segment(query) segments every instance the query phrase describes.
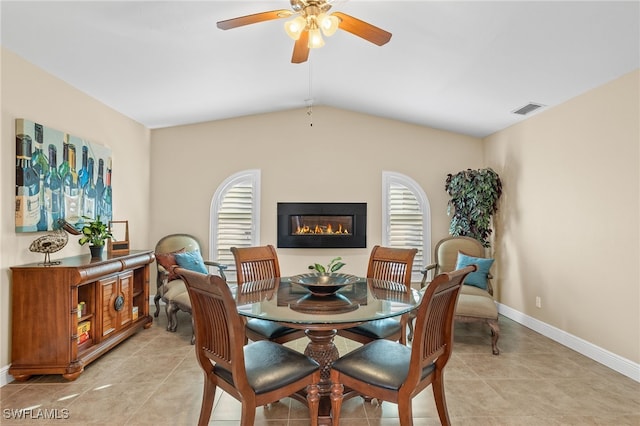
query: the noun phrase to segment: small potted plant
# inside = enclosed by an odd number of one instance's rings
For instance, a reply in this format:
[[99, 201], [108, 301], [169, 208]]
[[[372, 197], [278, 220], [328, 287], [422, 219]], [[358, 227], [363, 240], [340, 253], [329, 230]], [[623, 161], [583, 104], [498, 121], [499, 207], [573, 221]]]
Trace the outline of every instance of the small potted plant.
[[326, 266], [316, 263], [308, 266], [308, 269], [314, 270], [321, 274], [329, 274], [334, 272], [340, 269], [347, 264], [341, 262], [342, 258], [341, 257], [337, 257], [332, 259], [329, 264], [325, 267]]
[[[80, 245], [90, 244], [91, 254], [92, 258], [101, 257], [103, 252], [104, 246], [107, 239], [113, 237], [107, 225], [100, 220], [100, 215], [96, 219], [85, 223], [81, 230], [82, 237], [78, 240]], [[92, 218], [85, 217], [85, 219], [90, 219]]]

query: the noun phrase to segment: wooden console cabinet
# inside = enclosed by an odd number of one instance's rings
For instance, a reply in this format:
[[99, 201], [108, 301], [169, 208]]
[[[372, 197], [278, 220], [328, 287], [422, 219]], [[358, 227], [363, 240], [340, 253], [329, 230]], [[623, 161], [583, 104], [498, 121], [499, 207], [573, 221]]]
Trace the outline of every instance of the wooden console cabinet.
[[[69, 380], [74, 380], [83, 372], [84, 367], [141, 329], [150, 327], [153, 321], [149, 313], [149, 266], [155, 259], [153, 251], [132, 251], [124, 255], [105, 255], [99, 259], [93, 259], [88, 255], [64, 258], [59, 265], [46, 266], [36, 263], [12, 267], [12, 362], [8, 372], [18, 381], [27, 380], [31, 375], [58, 374]], [[80, 310], [82, 301], [85, 308]], [[87, 328], [89, 333], [82, 334]]]

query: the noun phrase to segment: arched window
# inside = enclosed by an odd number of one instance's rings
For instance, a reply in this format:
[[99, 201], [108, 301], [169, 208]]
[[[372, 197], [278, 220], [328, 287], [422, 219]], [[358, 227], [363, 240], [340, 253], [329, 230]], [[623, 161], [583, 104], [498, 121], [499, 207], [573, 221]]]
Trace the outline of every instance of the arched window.
[[404, 248], [414, 248], [418, 249], [414, 262], [412, 274], [412, 281], [419, 281], [422, 277], [420, 270], [431, 262], [431, 253], [430, 204], [425, 192], [417, 182], [405, 175], [393, 172], [383, 171], [382, 176], [382, 184], [383, 190], [382, 199], [382, 244], [389, 247]]
[[260, 170], [254, 169], [239, 172], [227, 178], [217, 189], [211, 202], [210, 215], [210, 257], [216, 261], [228, 265], [227, 278], [231, 283], [236, 281], [235, 261], [229, 247], [246, 247], [260, 245], [259, 211], [260, 201]]

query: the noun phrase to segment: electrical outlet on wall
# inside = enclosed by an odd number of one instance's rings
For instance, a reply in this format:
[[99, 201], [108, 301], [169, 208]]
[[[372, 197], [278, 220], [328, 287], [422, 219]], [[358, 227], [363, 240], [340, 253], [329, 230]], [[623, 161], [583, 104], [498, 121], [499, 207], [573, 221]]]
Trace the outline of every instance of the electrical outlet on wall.
[[540, 296], [536, 296], [535, 302], [536, 306], [536, 308], [541, 308], [541, 298]]

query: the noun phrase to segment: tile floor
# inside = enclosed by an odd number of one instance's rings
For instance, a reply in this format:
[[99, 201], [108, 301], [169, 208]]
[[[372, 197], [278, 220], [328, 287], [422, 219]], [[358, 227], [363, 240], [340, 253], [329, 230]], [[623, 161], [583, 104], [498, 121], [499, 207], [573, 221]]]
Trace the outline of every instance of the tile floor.
[[[506, 318], [501, 318], [500, 356], [491, 355], [488, 331], [477, 324], [456, 324], [454, 352], [445, 372], [447, 401], [453, 425], [612, 425], [640, 425], [640, 384], [544, 337]], [[85, 372], [74, 382], [67, 382], [59, 376], [37, 376], [24, 383], [13, 382], [0, 388], [1, 425], [44, 424], [71, 425], [196, 425], [199, 413], [203, 377], [189, 343], [191, 330], [190, 318], [181, 313], [178, 333], [165, 332], [166, 320], [162, 312], [150, 330], [143, 330], [86, 368]], [[373, 405], [355, 397], [343, 405], [341, 425], [349, 426], [398, 425], [396, 405], [392, 404]], [[257, 408], [256, 424], [272, 426], [303, 426], [309, 424], [306, 407], [297, 401], [287, 398], [267, 408]], [[239, 426], [240, 403], [218, 391], [210, 424], [222, 426]], [[431, 390], [427, 388], [413, 401], [415, 425], [439, 425]], [[343, 353], [358, 345], [338, 337], [338, 349]], [[27, 418], [17, 419], [14, 411], [20, 409], [32, 409], [24, 412]], [[303, 348], [304, 339], [291, 343], [295, 348]]]

